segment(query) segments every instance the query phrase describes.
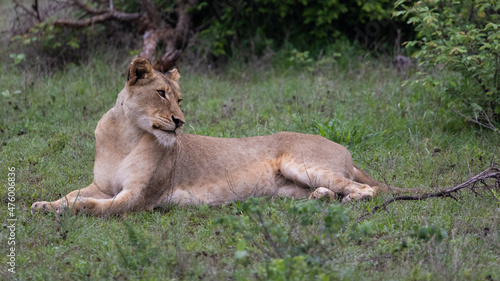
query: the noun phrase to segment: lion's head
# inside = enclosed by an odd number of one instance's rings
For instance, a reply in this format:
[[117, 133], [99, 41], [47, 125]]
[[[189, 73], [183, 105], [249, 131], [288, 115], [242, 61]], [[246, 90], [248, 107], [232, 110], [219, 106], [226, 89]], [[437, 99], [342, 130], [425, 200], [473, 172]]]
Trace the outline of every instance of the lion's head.
[[139, 58], [133, 60], [130, 66], [126, 85], [124, 89], [123, 109], [126, 117], [141, 129], [154, 135], [157, 139], [159, 143], [166, 147], [170, 146], [174, 144], [177, 136], [182, 130], [185, 119], [180, 107], [181, 97], [178, 81], [180, 76], [176, 68], [165, 74], [155, 71], [149, 62], [144, 59]]

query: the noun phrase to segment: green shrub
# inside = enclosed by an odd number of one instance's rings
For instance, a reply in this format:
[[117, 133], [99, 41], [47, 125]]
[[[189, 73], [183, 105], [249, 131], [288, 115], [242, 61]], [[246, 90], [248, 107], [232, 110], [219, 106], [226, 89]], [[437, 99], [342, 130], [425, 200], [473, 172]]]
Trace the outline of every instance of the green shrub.
[[[393, 40], [387, 37], [396, 30], [391, 15], [394, 8], [391, 0], [348, 1], [288, 0], [284, 1], [270, 0], [218, 0], [214, 1], [200, 0], [187, 10], [192, 17], [191, 33], [196, 39], [188, 45], [194, 59], [208, 59], [232, 57], [247, 59], [253, 59], [270, 54], [269, 58], [276, 50], [285, 49], [291, 53], [287, 56], [294, 62], [309, 64], [317, 57], [322, 57], [326, 45], [333, 44], [341, 38], [359, 39], [363, 41], [387, 41], [392, 48]], [[86, 50], [102, 46], [114, 46], [118, 49], [127, 49], [130, 56], [137, 55], [142, 45], [142, 33], [150, 27], [144, 19], [131, 22], [112, 19], [103, 21], [98, 20], [88, 27], [57, 27], [52, 24], [63, 19], [80, 23], [90, 20], [88, 9], [107, 11], [107, 4], [84, 0], [82, 3], [61, 3], [53, 6], [41, 5], [40, 11], [53, 15], [34, 20], [32, 13], [27, 12], [13, 20], [13, 42], [17, 51], [9, 54], [16, 65], [24, 60], [29, 63], [33, 57], [45, 57], [60, 59], [64, 63], [83, 57]], [[182, 1], [168, 0], [154, 0], [153, 4], [163, 25], [175, 27], [178, 16], [175, 11]], [[144, 9], [140, 2], [133, 0], [117, 0], [112, 3], [115, 10], [127, 13], [143, 13]], [[89, 6], [82, 9], [82, 4]], [[57, 26], [64, 25], [60, 21]], [[368, 48], [378, 48], [372, 45]], [[157, 47], [163, 48], [161, 44]]]
[[[342, 36], [355, 37], [356, 26], [362, 26], [371, 21], [390, 20], [393, 8], [390, 0], [352, 1], [325, 1], [303, 0], [299, 1], [289, 0], [284, 1], [270, 0], [236, 1], [222, 0], [220, 1], [204, 1], [200, 3], [194, 17], [196, 24], [207, 23], [208, 27], [200, 33], [200, 39], [210, 42], [211, 50], [214, 55], [232, 55], [237, 49], [239, 55], [241, 50], [249, 51], [254, 55], [260, 56], [270, 47], [276, 50], [289, 43], [297, 55], [295, 48], [302, 50], [318, 50]], [[380, 30], [381, 33], [388, 31]]]
[[441, 76], [427, 74], [417, 81], [429, 86], [442, 86], [444, 95], [441, 99], [444, 105], [461, 112], [466, 112], [472, 121], [498, 131], [500, 119], [500, 38], [500, 2], [495, 0], [461, 1], [446, 0], [442, 1], [412, 1], [398, 0], [395, 6], [403, 10], [395, 12], [395, 16], [402, 16], [414, 25], [419, 34], [419, 39], [407, 42], [408, 47], [420, 47], [413, 55], [420, 60], [427, 70], [442, 66], [456, 74], [443, 81]]
[[422, 226], [418, 227], [414, 227], [414, 232], [411, 236], [427, 241], [433, 239], [437, 243], [443, 242], [442, 241], [447, 238], [447, 235], [446, 230], [440, 227], [434, 226]]
[[[331, 277], [335, 277], [336, 271], [330, 271], [326, 275], [323, 267], [329, 264], [339, 246], [348, 244], [353, 240], [360, 241], [364, 237], [371, 235], [373, 228], [370, 223], [353, 224], [351, 229], [346, 229], [349, 222], [348, 211], [343, 205], [315, 200], [311, 200], [287, 204], [285, 212], [278, 213], [267, 204], [262, 203], [266, 199], [260, 198], [252, 198], [244, 202], [236, 202], [236, 216], [229, 215], [218, 218], [214, 221], [225, 229], [227, 238], [237, 245], [234, 257], [237, 263], [242, 266], [247, 267], [260, 261], [264, 261], [264, 264], [257, 264], [254, 269], [259, 278], [265, 280], [327, 280]], [[348, 236], [343, 235], [347, 230]]]

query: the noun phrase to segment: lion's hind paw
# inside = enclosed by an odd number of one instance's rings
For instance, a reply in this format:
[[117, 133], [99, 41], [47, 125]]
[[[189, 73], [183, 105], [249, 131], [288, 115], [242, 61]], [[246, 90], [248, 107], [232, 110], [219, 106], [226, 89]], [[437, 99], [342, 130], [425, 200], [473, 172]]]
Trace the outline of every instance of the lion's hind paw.
[[324, 187], [319, 187], [313, 191], [309, 197], [309, 199], [321, 199], [326, 198], [324, 199], [334, 200], [337, 198], [337, 194], [329, 189]]

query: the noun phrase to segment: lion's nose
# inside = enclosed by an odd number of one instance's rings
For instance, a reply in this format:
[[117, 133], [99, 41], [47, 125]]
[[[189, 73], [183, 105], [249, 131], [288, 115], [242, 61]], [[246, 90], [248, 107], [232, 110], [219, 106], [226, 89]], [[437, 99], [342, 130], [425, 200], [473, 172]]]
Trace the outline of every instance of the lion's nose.
[[178, 128], [184, 124], [185, 122], [182, 120], [178, 118], [173, 115], [171, 117], [176, 126], [176, 128]]

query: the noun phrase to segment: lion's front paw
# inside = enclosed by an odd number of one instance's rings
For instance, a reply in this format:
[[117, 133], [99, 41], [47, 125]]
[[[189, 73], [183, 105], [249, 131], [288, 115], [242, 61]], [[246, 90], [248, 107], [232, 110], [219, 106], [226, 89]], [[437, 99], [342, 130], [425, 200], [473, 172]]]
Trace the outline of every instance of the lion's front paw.
[[58, 207], [53, 204], [55, 203], [44, 201], [40, 202], [36, 202], [32, 204], [31, 209], [31, 213], [33, 214], [34, 212], [43, 211], [53, 211], [57, 209], [57, 208]]

